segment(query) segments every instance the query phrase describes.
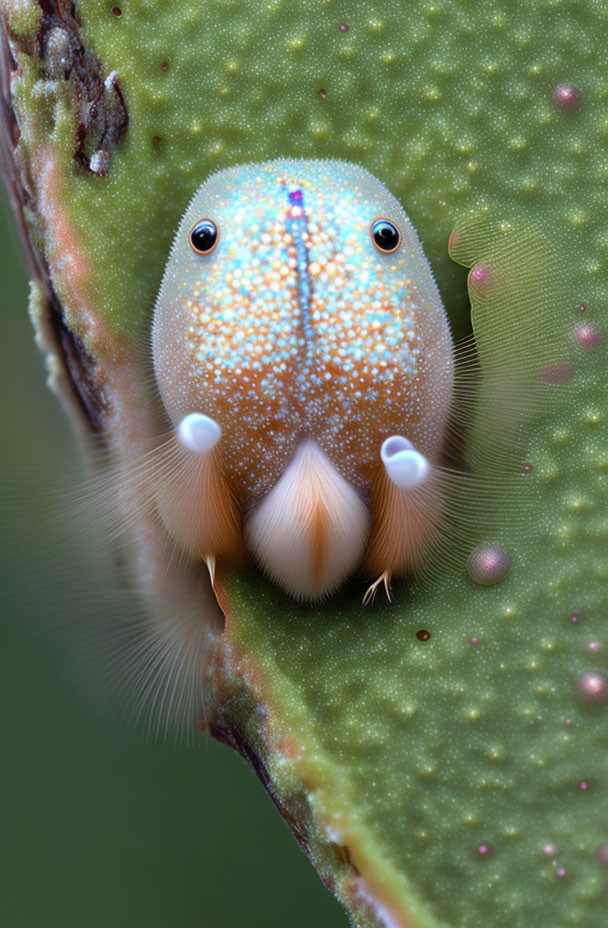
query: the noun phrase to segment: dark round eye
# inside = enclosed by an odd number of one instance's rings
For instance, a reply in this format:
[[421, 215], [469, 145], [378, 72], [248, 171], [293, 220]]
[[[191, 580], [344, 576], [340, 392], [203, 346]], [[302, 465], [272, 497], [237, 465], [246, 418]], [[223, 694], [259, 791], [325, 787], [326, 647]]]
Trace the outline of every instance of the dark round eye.
[[372, 240], [376, 249], [386, 254], [394, 252], [397, 250], [401, 242], [401, 233], [397, 226], [390, 220], [383, 218], [378, 218], [373, 223], [370, 230]]
[[192, 248], [197, 254], [206, 255], [210, 254], [216, 246], [219, 240], [219, 231], [215, 223], [209, 219], [202, 219], [195, 224], [190, 231], [190, 243]]

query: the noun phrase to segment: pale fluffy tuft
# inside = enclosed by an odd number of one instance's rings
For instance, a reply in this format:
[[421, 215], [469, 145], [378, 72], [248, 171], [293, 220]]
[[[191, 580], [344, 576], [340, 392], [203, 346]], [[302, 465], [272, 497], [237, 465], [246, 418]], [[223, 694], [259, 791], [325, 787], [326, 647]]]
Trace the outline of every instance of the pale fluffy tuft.
[[311, 440], [305, 440], [299, 445], [294, 458], [278, 482], [253, 512], [246, 525], [246, 539], [252, 551], [264, 569], [292, 595], [305, 600], [318, 599], [331, 592], [357, 568], [364, 552], [369, 532], [369, 513], [367, 507], [352, 487], [343, 479], [317, 444]]

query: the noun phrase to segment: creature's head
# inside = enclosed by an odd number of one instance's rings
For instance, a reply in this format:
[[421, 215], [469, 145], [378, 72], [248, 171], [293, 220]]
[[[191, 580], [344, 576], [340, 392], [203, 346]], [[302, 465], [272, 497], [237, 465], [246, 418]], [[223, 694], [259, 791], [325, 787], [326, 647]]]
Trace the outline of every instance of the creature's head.
[[[234, 498], [245, 521], [245, 536], [267, 570], [295, 594], [314, 597], [332, 588], [361, 561], [370, 536], [370, 498], [384, 486], [380, 474], [398, 475], [391, 483], [403, 495], [419, 483], [439, 457], [453, 379], [452, 343], [439, 295], [413, 226], [397, 201], [379, 181], [362, 168], [339, 162], [284, 161], [233, 168], [215, 175], [196, 192], [178, 230], [158, 298], [154, 320], [153, 349], [156, 376], [165, 408], [185, 447], [205, 460], [205, 479]], [[276, 544], [302, 564], [288, 570], [277, 568]], [[212, 556], [218, 543], [200, 531], [196, 545], [204, 557]], [[393, 565], [388, 560], [386, 570], [404, 569], [398, 556]]]

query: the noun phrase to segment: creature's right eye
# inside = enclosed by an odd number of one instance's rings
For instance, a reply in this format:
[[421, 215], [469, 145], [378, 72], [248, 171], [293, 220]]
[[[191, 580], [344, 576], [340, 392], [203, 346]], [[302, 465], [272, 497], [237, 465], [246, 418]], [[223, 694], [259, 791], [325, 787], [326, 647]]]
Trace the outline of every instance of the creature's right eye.
[[391, 220], [381, 217], [372, 224], [370, 231], [371, 237], [375, 248], [379, 251], [386, 254], [394, 253], [399, 247], [401, 243], [401, 233], [399, 229]]
[[200, 220], [194, 225], [190, 231], [189, 239], [192, 248], [195, 253], [203, 255], [208, 255], [214, 250], [218, 243], [220, 235], [217, 225], [211, 220], [206, 218]]

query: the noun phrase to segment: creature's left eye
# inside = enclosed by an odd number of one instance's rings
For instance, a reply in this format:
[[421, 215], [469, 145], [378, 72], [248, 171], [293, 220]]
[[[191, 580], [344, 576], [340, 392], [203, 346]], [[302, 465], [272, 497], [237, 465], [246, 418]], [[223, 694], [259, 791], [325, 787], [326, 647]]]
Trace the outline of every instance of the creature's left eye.
[[372, 224], [370, 230], [371, 237], [374, 245], [377, 250], [384, 253], [389, 254], [394, 252], [398, 249], [401, 242], [401, 233], [398, 227], [391, 221], [385, 218], [378, 218]]
[[190, 231], [189, 239], [192, 248], [197, 254], [206, 255], [210, 254], [218, 244], [219, 238], [219, 230], [216, 224], [210, 219], [202, 219], [195, 224]]

